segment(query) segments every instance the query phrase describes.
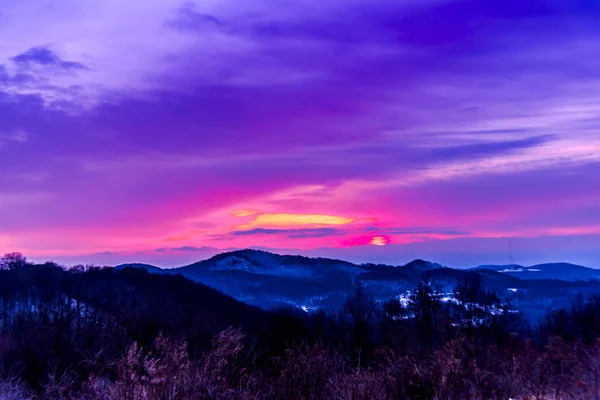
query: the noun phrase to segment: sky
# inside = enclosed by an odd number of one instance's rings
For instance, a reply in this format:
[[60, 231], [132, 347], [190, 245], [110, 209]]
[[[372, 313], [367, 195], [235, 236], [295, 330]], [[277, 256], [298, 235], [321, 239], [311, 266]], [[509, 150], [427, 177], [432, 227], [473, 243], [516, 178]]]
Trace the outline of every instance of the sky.
[[172, 0], [0, 0], [0, 252], [20, 251], [31, 259], [108, 264], [136, 261], [174, 267], [232, 249], [251, 247], [286, 253], [327, 256], [358, 261], [399, 263], [422, 257], [456, 267], [509, 262], [509, 237], [515, 262], [567, 261], [600, 268], [600, 26], [600, 2], [593, 0], [379, 0], [208, 0], [184, 2]]

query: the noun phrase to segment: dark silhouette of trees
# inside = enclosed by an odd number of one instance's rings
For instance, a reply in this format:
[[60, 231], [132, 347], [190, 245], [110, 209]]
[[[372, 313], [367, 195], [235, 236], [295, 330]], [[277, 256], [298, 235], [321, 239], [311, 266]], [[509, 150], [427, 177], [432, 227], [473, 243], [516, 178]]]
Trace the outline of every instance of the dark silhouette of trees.
[[421, 356], [425, 357], [430, 354], [434, 347], [439, 344], [440, 334], [445, 330], [443, 325], [449, 323], [444, 313], [448, 311], [443, 305], [441, 301], [441, 295], [439, 290], [427, 282], [421, 282], [415, 290], [411, 293], [410, 300], [409, 309], [414, 316], [414, 323], [418, 340], [418, 344], [421, 351]]
[[22, 254], [17, 252], [8, 253], [1, 257], [0, 258], [0, 270], [14, 270], [23, 267], [27, 265], [27, 261], [26, 257]]
[[367, 293], [362, 283], [357, 283], [354, 294], [348, 299], [342, 310], [342, 323], [348, 327], [349, 342], [350, 346], [355, 352], [356, 360], [358, 367], [361, 367], [364, 361], [363, 354], [369, 354], [373, 349], [375, 338], [375, 328], [378, 324], [379, 314], [379, 310], [372, 296]]

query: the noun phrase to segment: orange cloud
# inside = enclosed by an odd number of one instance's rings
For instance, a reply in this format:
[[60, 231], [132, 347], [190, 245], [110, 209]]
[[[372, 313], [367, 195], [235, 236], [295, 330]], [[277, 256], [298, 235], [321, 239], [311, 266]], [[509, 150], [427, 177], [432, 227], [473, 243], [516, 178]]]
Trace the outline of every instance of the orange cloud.
[[257, 215], [252, 221], [237, 228], [240, 230], [246, 230], [258, 227], [286, 227], [309, 226], [315, 226], [346, 225], [353, 222], [352, 218], [328, 215], [310, 214], [271, 213]]

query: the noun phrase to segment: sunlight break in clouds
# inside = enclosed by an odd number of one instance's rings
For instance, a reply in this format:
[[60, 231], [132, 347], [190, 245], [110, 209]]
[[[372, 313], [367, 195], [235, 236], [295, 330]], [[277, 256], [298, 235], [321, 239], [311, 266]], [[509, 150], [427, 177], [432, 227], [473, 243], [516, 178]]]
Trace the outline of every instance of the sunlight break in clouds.
[[371, 245], [380, 246], [384, 246], [388, 244], [389, 244], [389, 239], [385, 237], [381, 236], [375, 236], [371, 239], [370, 243]]
[[331, 225], [346, 225], [351, 223], [353, 219], [344, 217], [329, 215], [307, 214], [290, 214], [283, 213], [279, 214], [260, 214], [249, 222], [245, 224], [238, 226], [238, 230], [246, 230], [258, 227], [295, 227], [299, 226], [304, 227], [311, 227], [309, 226], [319, 227]]

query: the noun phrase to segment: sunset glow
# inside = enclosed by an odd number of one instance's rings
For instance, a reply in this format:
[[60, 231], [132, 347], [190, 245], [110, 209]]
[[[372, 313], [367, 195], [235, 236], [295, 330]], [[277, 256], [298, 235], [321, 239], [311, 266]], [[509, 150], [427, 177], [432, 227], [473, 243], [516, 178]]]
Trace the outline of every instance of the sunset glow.
[[368, 261], [374, 256], [395, 264], [420, 257], [463, 267], [485, 262], [506, 263], [508, 237], [513, 239], [515, 257], [522, 262], [565, 261], [600, 267], [600, 50], [599, 9], [588, 2], [534, 3], [466, 1], [315, 1], [286, 2], [217, 0], [213, 1], [135, 0], [112, 3], [64, 0], [49, 9], [43, 1], [29, 0], [0, 5], [0, 37], [7, 38], [0, 47], [0, 252], [21, 251], [32, 259], [114, 264], [130, 260], [177, 266], [232, 249], [251, 247], [279, 252]]
[[380, 246], [384, 246], [388, 244], [389, 244], [389, 239], [386, 238], [381, 236], [374, 236], [371, 241], [370, 243], [371, 245]]
[[345, 225], [350, 224], [353, 220], [350, 218], [328, 215], [308, 214], [295, 214], [278, 213], [274, 214], [260, 214], [247, 224], [239, 226], [238, 229], [243, 230], [259, 227], [295, 227], [299, 226], [310, 227], [308, 226], [321, 227], [331, 225]]

